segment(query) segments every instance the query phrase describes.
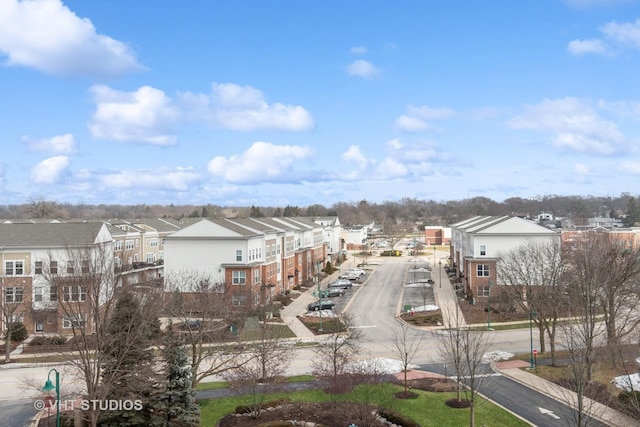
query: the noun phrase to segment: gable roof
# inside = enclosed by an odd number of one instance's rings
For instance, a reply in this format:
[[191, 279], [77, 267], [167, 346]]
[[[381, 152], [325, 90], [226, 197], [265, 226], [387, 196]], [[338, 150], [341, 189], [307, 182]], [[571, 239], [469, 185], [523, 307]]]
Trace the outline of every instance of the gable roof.
[[75, 222], [73, 223], [26, 223], [0, 224], [0, 247], [6, 248], [25, 248], [78, 246], [94, 244], [99, 242], [100, 234], [108, 228], [103, 222]]

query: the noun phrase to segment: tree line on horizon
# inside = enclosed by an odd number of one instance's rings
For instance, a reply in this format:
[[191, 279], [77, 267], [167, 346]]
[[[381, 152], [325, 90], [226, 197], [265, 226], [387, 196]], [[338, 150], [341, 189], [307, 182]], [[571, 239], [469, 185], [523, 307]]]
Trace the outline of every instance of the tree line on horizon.
[[167, 218], [178, 220], [186, 218], [283, 217], [308, 216], [337, 216], [344, 226], [368, 224], [374, 222], [381, 224], [398, 223], [419, 223], [445, 226], [478, 215], [511, 215], [532, 218], [542, 212], [548, 212], [557, 217], [570, 218], [577, 224], [583, 224], [591, 217], [621, 218], [626, 226], [640, 222], [640, 204], [636, 197], [627, 192], [617, 197], [548, 195], [531, 198], [512, 197], [499, 202], [483, 196], [447, 201], [423, 200], [416, 198], [403, 198], [397, 201], [371, 202], [364, 199], [356, 202], [337, 202], [328, 207], [321, 204], [314, 204], [307, 206], [221, 206], [208, 203], [200, 205], [190, 204], [181, 205], [141, 204], [130, 205], [102, 204], [97, 205], [62, 203], [41, 197], [32, 197], [23, 204], [15, 205], [0, 205], [0, 219], [56, 219]]

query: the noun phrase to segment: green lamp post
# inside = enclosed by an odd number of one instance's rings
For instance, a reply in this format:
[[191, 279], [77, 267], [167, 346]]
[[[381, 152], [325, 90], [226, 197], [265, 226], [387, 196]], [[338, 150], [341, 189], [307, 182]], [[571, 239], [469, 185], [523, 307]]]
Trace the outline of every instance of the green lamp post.
[[[45, 384], [42, 389], [44, 391], [49, 393], [55, 390], [56, 396], [56, 427], [60, 427], [60, 375], [58, 371], [53, 367], [48, 374], [47, 380]], [[55, 386], [52, 382], [50, 378], [51, 372], [55, 372]]]

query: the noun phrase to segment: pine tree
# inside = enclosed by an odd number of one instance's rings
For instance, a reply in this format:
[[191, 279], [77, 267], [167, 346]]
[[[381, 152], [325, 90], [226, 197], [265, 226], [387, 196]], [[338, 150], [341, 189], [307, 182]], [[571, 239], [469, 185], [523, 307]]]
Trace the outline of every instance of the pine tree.
[[179, 343], [171, 326], [169, 327], [164, 349], [164, 357], [167, 365], [166, 372], [167, 387], [160, 400], [163, 403], [166, 422], [165, 425], [175, 427], [196, 427], [200, 425], [200, 410], [195, 400], [196, 393], [192, 386], [192, 371], [186, 351], [184, 346]]
[[638, 222], [640, 222], [640, 205], [639, 207], [637, 201], [634, 197], [630, 197], [630, 198], [627, 204], [627, 210], [626, 215], [623, 222], [625, 226], [629, 227], [634, 226]]
[[104, 348], [105, 355], [102, 373], [103, 381], [113, 382], [110, 400], [127, 401], [140, 401], [143, 407], [141, 411], [138, 407], [131, 410], [116, 410], [101, 413], [100, 426], [150, 426], [149, 402], [153, 400], [154, 388], [157, 381], [157, 375], [153, 370], [153, 356], [150, 350], [152, 339], [157, 335], [159, 326], [157, 319], [147, 318], [139, 301], [131, 292], [124, 291], [117, 299], [114, 312], [107, 325], [107, 341]]

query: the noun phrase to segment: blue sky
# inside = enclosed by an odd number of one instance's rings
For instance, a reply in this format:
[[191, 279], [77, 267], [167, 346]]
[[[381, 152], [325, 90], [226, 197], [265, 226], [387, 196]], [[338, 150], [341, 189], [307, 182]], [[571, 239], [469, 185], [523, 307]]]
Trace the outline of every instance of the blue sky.
[[637, 195], [640, 181], [640, 0], [404, 1], [248, 1], [0, 0], [0, 184], [1, 204], [20, 204], [35, 196], [67, 203], [167, 204], [216, 204], [226, 206], [302, 206], [360, 201], [383, 202], [411, 198], [441, 201], [483, 196], [499, 201], [512, 197], [550, 195], [617, 196], [625, 191]]

